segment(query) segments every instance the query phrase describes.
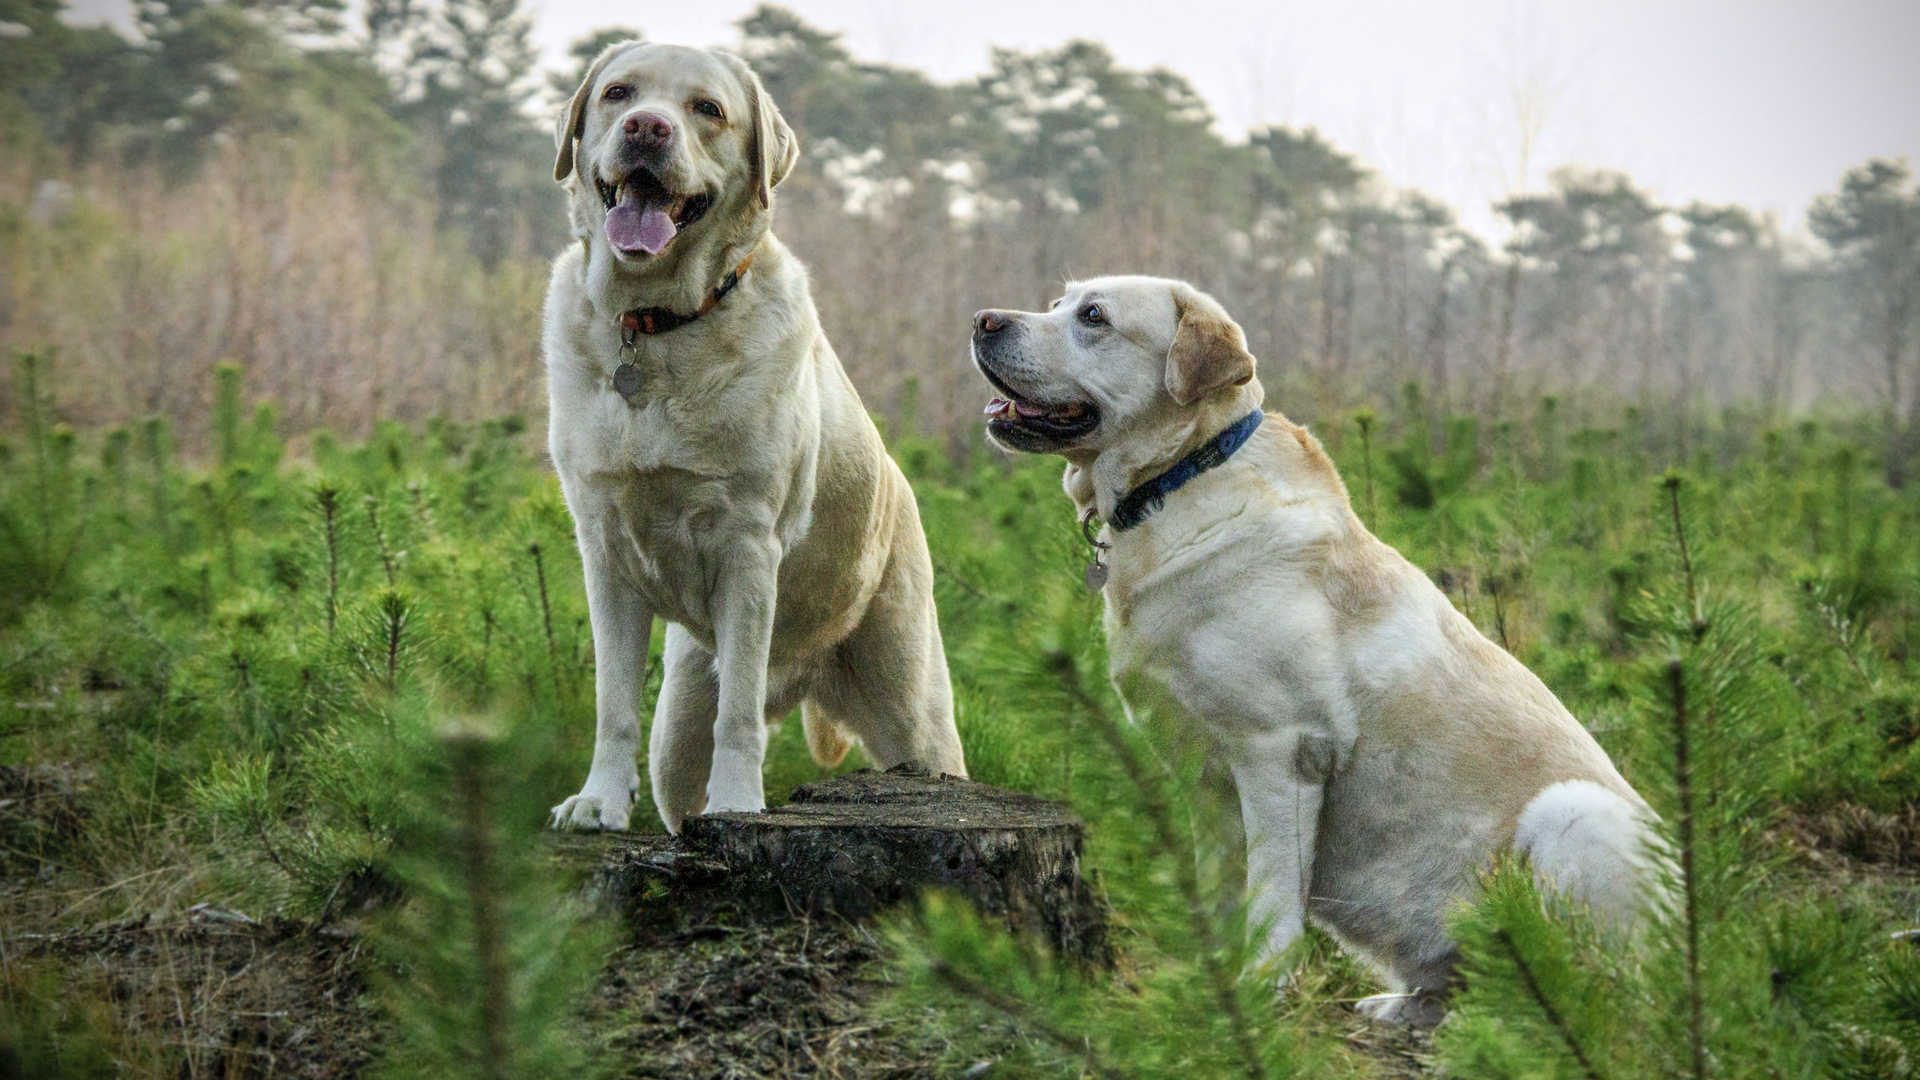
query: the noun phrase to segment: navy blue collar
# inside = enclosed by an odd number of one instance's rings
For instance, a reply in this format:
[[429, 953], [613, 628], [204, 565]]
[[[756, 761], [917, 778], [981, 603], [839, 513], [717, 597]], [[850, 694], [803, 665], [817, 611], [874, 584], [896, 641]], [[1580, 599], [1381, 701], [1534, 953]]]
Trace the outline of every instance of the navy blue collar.
[[1116, 533], [1138, 525], [1163, 506], [1165, 498], [1202, 473], [1222, 464], [1246, 443], [1263, 419], [1263, 410], [1256, 409], [1177, 462], [1166, 471], [1134, 488], [1119, 500], [1107, 523]]

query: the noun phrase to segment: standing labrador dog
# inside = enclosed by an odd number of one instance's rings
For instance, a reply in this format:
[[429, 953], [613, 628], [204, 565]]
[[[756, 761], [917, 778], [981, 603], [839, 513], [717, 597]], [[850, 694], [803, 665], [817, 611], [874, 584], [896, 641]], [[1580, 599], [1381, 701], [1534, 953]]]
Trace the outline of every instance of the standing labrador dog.
[[820, 328], [803, 267], [770, 232], [772, 191], [797, 160], [796, 138], [746, 63], [725, 53], [632, 41], [607, 48], [595, 61], [558, 121], [555, 178], [566, 185], [575, 242], [554, 262], [544, 317], [552, 457], [573, 517], [584, 567], [596, 661], [596, 738], [591, 768], [580, 792], [552, 809], [555, 827], [625, 829], [637, 786], [638, 714], [654, 616], [667, 621], [663, 678], [648, 750], [653, 799], [670, 832], [691, 814], [761, 811], [766, 723], [802, 703], [808, 742], [817, 762], [837, 764], [854, 734], [882, 767], [913, 759], [942, 772], [964, 775], [925, 542], [914, 499]]
[[1525, 852], [1541, 879], [1591, 906], [1602, 923], [1632, 926], [1659, 885], [1648, 809], [1594, 740], [1530, 671], [1481, 635], [1419, 571], [1360, 524], [1332, 462], [1308, 431], [1262, 409], [1263, 392], [1241, 330], [1213, 299], [1175, 280], [1121, 276], [1074, 284], [1048, 314], [984, 310], [974, 317], [973, 360], [1000, 394], [987, 406], [989, 436], [1011, 449], [1066, 457], [1065, 487], [1079, 510], [1103, 519], [1105, 620], [1114, 683], [1128, 706], [1200, 726], [1232, 771], [1247, 836], [1251, 917], [1267, 931], [1260, 958], [1270, 962], [1297, 940], [1308, 917], [1372, 963], [1394, 990], [1359, 1005], [1373, 1019], [1435, 1022], [1457, 955], [1444, 929], [1449, 907], [1472, 894], [1478, 876], [1500, 852]]

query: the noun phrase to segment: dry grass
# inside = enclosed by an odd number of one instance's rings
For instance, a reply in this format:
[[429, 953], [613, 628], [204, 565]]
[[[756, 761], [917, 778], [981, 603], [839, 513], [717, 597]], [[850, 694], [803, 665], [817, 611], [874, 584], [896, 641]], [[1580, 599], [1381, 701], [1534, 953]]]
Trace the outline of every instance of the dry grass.
[[[232, 361], [245, 368], [248, 398], [276, 401], [288, 432], [323, 426], [360, 435], [381, 419], [476, 419], [520, 412], [538, 437], [544, 402], [538, 335], [549, 258], [567, 243], [562, 196], [554, 189], [550, 229], [521, 239], [516, 253], [489, 267], [474, 257], [459, 232], [439, 228], [433, 201], [339, 145], [305, 145], [265, 137], [219, 147], [197, 179], [169, 187], [103, 163], [75, 177], [71, 204], [37, 198], [37, 178], [24, 167], [0, 168], [0, 276], [0, 347], [60, 350], [51, 388], [66, 420], [81, 428], [167, 413], [189, 448], [205, 435], [214, 365]], [[1118, 182], [1101, 204], [1074, 216], [1031, 210], [959, 228], [933, 193], [879, 213], [849, 213], [832, 182], [804, 168], [782, 186], [776, 231], [806, 261], [825, 330], [871, 410], [898, 421], [911, 408], [917, 428], [943, 434], [955, 451], [972, 444], [983, 386], [967, 355], [969, 316], [983, 306], [1042, 308], [1074, 277], [1144, 271], [1187, 278], [1220, 296], [1244, 323], [1270, 388], [1302, 419], [1334, 415], [1370, 384], [1389, 390], [1413, 375], [1409, 320], [1348, 311], [1336, 351], [1322, 349], [1318, 285], [1259, 275], [1188, 237], [1181, 223], [1216, 180], [1193, 180], [1178, 191]], [[1461, 329], [1459, 376], [1473, 376], [1487, 327]], [[7, 408], [12, 372], [0, 372], [0, 409]]]
[[[161, 924], [147, 920], [83, 931], [9, 938], [0, 975], [9, 997], [40, 995], [40, 1006], [73, 1010], [65, 1027], [72, 1040], [95, 1039], [115, 1062], [117, 1075], [140, 1077], [327, 1077], [353, 1073], [370, 1061], [378, 1047], [377, 1019], [363, 1000], [358, 942], [346, 935], [313, 932], [289, 923], [259, 924], [217, 911], [203, 911]], [[60, 982], [58, 998], [45, 995], [50, 978]]]
[[0, 1043], [8, 1027], [22, 1023], [31, 1036], [58, 1039], [58, 1059], [47, 1061], [48, 1045], [13, 1048], [31, 1055], [20, 1064], [53, 1068], [63, 1075], [88, 1075], [109, 1060], [116, 1075], [136, 1077], [323, 1077], [350, 1072], [370, 1061], [378, 1046], [378, 1024], [362, 993], [360, 948], [352, 934], [275, 920], [264, 923], [208, 905], [186, 905], [205, 888], [204, 851], [188, 850], [180, 823], [111, 821], [114, 799], [102, 797], [90, 770], [58, 766], [3, 766], [0, 777], [0, 926]]
[[1858, 805], [1841, 804], [1817, 810], [1791, 812], [1782, 821], [1778, 833], [1797, 853], [1816, 866], [1849, 861], [1881, 867], [1889, 871], [1920, 874], [1920, 807], [1911, 806], [1892, 812], [1878, 812]]
[[[360, 432], [379, 419], [533, 413], [543, 401], [536, 332], [545, 265], [529, 258], [483, 267], [457, 237], [435, 230], [432, 206], [383, 186], [344, 165], [310, 174], [270, 155], [224, 147], [201, 179], [175, 188], [135, 182], [105, 166], [81, 176], [71, 210], [42, 223], [26, 219], [6, 236], [0, 342], [17, 349], [57, 345], [52, 392], [65, 405], [62, 418], [82, 428], [157, 413], [170, 414], [189, 440], [205, 428], [214, 365], [233, 360], [246, 368], [249, 395], [277, 401], [291, 430], [321, 426]], [[18, 177], [4, 200], [20, 207], [30, 199]]]

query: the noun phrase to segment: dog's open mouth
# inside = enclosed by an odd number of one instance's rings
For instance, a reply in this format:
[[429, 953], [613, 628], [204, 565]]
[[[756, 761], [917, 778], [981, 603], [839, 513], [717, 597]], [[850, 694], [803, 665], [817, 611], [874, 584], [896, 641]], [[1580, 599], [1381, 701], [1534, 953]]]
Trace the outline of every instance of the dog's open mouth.
[[657, 255], [669, 245], [680, 231], [700, 219], [711, 205], [711, 198], [703, 193], [686, 194], [671, 191], [650, 170], [638, 166], [616, 185], [596, 177], [596, 186], [606, 208], [605, 231], [609, 242], [623, 254]]
[[[1025, 397], [1012, 390], [983, 363], [979, 363], [980, 370], [1003, 396], [994, 396], [983, 410], [990, 433], [1002, 437], [1019, 434], [1034, 436], [1053, 442], [1063, 442], [1078, 438], [1093, 430], [1100, 422], [1097, 408], [1088, 402], [1043, 403]], [[1014, 442], [1028, 442], [1032, 440], [1015, 439]]]

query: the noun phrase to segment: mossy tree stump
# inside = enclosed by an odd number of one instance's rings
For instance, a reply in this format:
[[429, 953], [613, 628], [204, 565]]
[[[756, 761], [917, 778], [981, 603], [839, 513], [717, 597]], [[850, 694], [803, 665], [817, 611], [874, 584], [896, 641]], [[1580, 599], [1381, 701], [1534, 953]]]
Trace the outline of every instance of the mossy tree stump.
[[597, 897], [632, 917], [649, 922], [722, 907], [760, 918], [831, 914], [856, 921], [932, 887], [953, 890], [1019, 932], [1040, 935], [1062, 954], [1100, 964], [1110, 959], [1105, 908], [1094, 898], [1081, 874], [1082, 823], [1060, 804], [907, 765], [883, 773], [863, 771], [797, 788], [789, 803], [760, 814], [719, 814], [688, 819], [679, 838], [641, 834], [582, 835], [562, 842], [567, 861], [593, 860], [591, 889]]

